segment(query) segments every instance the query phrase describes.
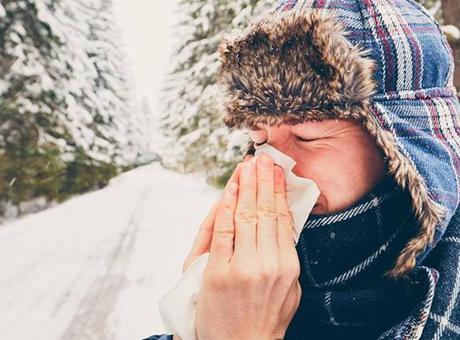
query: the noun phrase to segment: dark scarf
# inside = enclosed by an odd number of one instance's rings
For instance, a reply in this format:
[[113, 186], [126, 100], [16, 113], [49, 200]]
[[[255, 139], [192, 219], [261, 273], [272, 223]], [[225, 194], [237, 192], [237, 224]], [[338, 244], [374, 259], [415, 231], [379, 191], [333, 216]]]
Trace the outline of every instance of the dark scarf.
[[397, 186], [392, 178], [388, 177], [371, 192], [351, 207], [341, 212], [325, 215], [310, 216], [301, 234], [297, 247], [301, 268], [300, 282], [302, 287], [302, 296], [299, 308], [287, 331], [285, 339], [293, 340], [306, 339], [376, 339], [386, 330], [404, 319], [421, 297], [412, 287], [413, 283], [407, 280], [395, 280], [382, 276], [393, 266], [397, 256], [407, 241], [415, 235], [416, 221], [411, 212], [410, 197]]

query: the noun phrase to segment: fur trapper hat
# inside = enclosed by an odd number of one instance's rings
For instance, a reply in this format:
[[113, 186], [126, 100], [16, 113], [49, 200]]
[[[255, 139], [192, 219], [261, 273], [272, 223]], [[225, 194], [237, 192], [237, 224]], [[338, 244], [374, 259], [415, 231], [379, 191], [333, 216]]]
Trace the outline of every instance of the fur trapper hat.
[[375, 140], [387, 159], [388, 170], [402, 189], [410, 192], [414, 214], [419, 222], [419, 231], [416, 237], [410, 240], [400, 254], [394, 267], [389, 274], [396, 277], [406, 274], [422, 261], [443, 234], [459, 204], [460, 152], [460, 108], [453, 84], [453, 61], [451, 51], [435, 20], [420, 6], [411, 0], [398, 1], [398, 6], [388, 0], [298, 1], [282, 1], [276, 8], [253, 22], [245, 32], [223, 41], [219, 49], [221, 61], [220, 82], [225, 91], [225, 123], [232, 128], [255, 127], [259, 124], [277, 125], [282, 123], [291, 124], [301, 123], [309, 120], [348, 119], [358, 120]]

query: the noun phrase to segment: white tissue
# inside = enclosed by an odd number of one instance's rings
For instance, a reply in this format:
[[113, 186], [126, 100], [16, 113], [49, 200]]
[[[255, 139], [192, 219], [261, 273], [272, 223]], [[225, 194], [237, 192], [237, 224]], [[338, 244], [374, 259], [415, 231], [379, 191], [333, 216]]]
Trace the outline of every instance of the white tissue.
[[[208, 260], [209, 253], [205, 253], [193, 261], [172, 289], [159, 300], [159, 312], [168, 334], [177, 334], [184, 340], [196, 340], [195, 325], [195, 308], [204, 270]], [[315, 182], [309, 179], [296, 176], [292, 171], [296, 163], [293, 159], [268, 144], [257, 147], [256, 156], [262, 152], [270, 155], [276, 164], [283, 168], [285, 176], [286, 184], [287, 198], [290, 211], [294, 224], [294, 234], [295, 242], [297, 243], [304, 225], [320, 194], [319, 190]]]
[[296, 164], [294, 160], [268, 144], [264, 144], [261, 146], [257, 147], [255, 154], [256, 156], [262, 153], [270, 154], [276, 164], [283, 168], [285, 177], [287, 197], [288, 204], [295, 228], [294, 234], [296, 245], [297, 243], [304, 225], [320, 194], [320, 192], [315, 182], [309, 179], [296, 176], [292, 171]]

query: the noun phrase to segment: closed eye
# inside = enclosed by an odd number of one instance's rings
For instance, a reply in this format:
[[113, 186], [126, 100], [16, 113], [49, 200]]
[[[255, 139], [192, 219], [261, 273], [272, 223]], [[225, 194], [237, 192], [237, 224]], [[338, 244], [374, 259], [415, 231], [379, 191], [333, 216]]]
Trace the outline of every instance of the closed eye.
[[319, 138], [308, 139], [300, 137], [301, 136], [296, 136], [297, 140], [301, 141], [302, 142], [310, 142], [318, 140]]
[[[308, 139], [300, 137], [301, 136], [296, 136], [297, 140], [301, 141], [302, 142], [312, 142], [318, 140], [319, 138], [312, 139]], [[258, 143], [253, 142], [255, 146], [260, 146], [268, 142], [266, 141]]]

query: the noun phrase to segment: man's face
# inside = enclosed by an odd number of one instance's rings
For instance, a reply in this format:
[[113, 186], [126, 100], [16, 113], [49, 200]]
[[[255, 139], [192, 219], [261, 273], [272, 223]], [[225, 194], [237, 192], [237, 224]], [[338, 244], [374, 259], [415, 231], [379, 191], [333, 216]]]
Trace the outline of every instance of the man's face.
[[297, 163], [292, 171], [298, 176], [312, 179], [319, 187], [321, 194], [312, 212], [314, 214], [324, 214], [338, 212], [347, 208], [355, 203], [376, 186], [383, 178], [386, 172], [383, 154], [370, 136], [358, 122], [341, 120], [326, 120], [324, 121], [309, 121], [301, 124], [293, 125], [283, 124], [279, 126], [259, 126], [259, 130], [250, 130], [249, 134], [252, 140], [257, 144], [267, 143], [294, 159]]

